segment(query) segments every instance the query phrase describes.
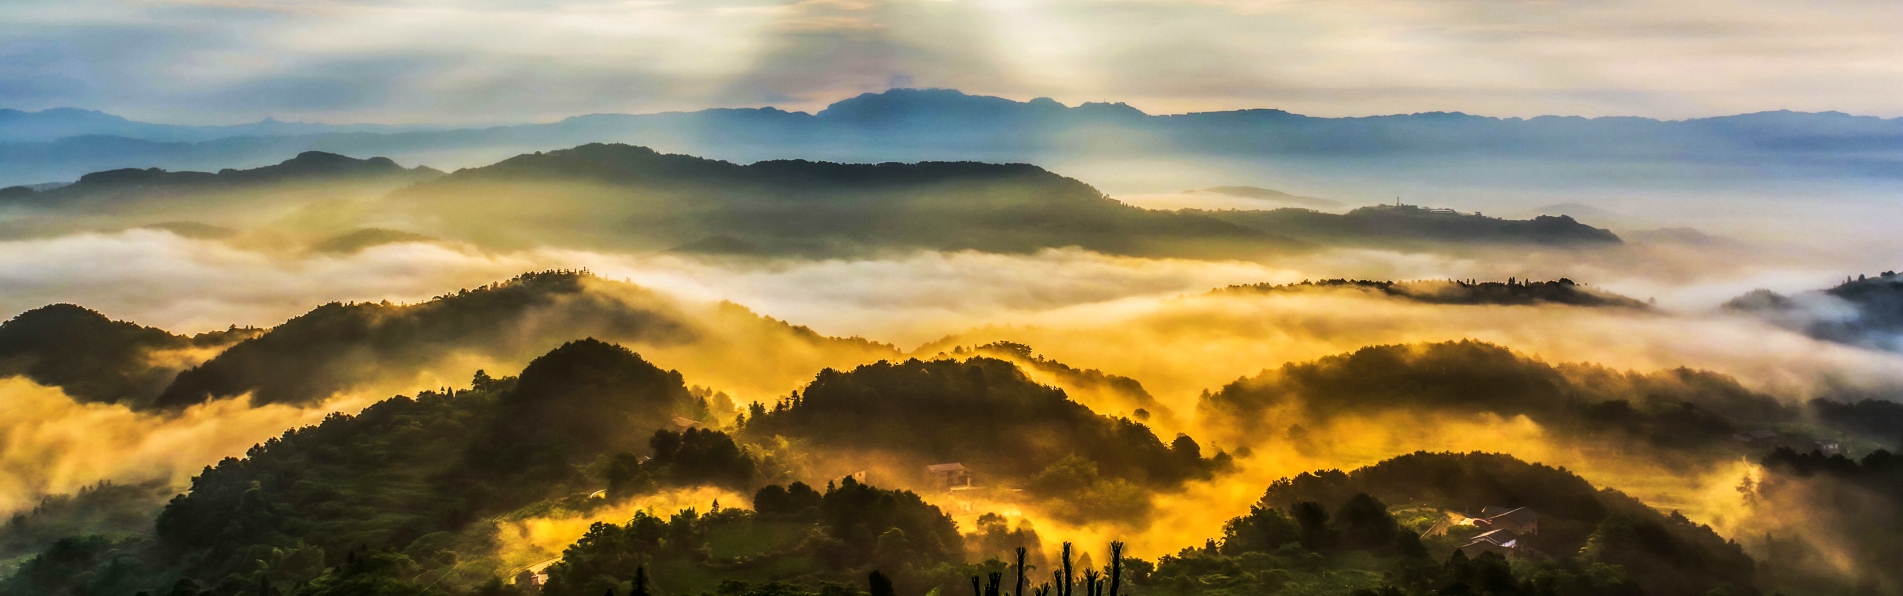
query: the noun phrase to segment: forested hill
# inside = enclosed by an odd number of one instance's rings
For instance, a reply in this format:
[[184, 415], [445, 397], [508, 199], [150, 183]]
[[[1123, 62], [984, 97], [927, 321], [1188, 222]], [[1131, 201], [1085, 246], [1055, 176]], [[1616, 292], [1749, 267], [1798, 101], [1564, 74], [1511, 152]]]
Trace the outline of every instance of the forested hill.
[[586, 329], [607, 336], [670, 342], [689, 341], [688, 317], [659, 296], [630, 287], [625, 297], [588, 291], [589, 276], [571, 272], [542, 272], [412, 305], [381, 303], [329, 303], [279, 325], [257, 337], [236, 344], [212, 359], [180, 374], [153, 402], [160, 408], [178, 408], [210, 400], [251, 394], [255, 403], [310, 404], [369, 378], [414, 373], [414, 369], [459, 351], [512, 354], [546, 348]]
[[[1903, 277], [1894, 271], [1886, 271], [1874, 276], [1860, 275], [1832, 288], [1786, 296], [1767, 290], [1756, 290], [1723, 304], [1725, 310], [1759, 317], [1822, 339], [1893, 351], [1903, 351]], [[1855, 316], [1843, 316], [1845, 310], [1853, 312]]]
[[196, 353], [213, 351], [258, 334], [261, 330], [236, 328], [192, 336], [184, 336], [130, 322], [111, 320], [102, 314], [77, 305], [55, 304], [22, 313], [0, 325], [0, 377], [20, 375], [42, 385], [58, 387], [70, 396], [81, 401], [125, 404], [142, 408], [185, 366], [202, 357]]
[[797, 438], [839, 453], [881, 453], [919, 466], [957, 461], [968, 468], [975, 484], [1025, 486], [1037, 497], [1077, 503], [1076, 515], [1086, 518], [1130, 520], [1147, 512], [1139, 487], [1167, 489], [1227, 468], [1229, 457], [1221, 453], [1205, 454], [1194, 439], [1180, 434], [1167, 444], [1142, 423], [1098, 414], [1068, 398], [1064, 391], [1035, 383], [1013, 363], [987, 357], [871, 363], [849, 371], [824, 370], [801, 392], [769, 408], [756, 403], [743, 422], [743, 436]]
[[[707, 383], [732, 391], [781, 393], [800, 384], [822, 367], [855, 365], [897, 355], [896, 348], [862, 339], [825, 337], [807, 328], [764, 317], [732, 303], [698, 304], [679, 301], [635, 285], [573, 271], [544, 271], [411, 304], [329, 303], [269, 329], [239, 328], [187, 337], [127, 322], [116, 322], [80, 306], [55, 305], [29, 311], [0, 326], [0, 375], [22, 375], [42, 385], [58, 386], [81, 401], [120, 403], [138, 409], [178, 409], [211, 400], [250, 395], [254, 404], [279, 403], [313, 405], [340, 392], [363, 389], [403, 391], [435, 386], [430, 379], [467, 374], [461, 367], [472, 361], [514, 367], [574, 337], [597, 336], [643, 348], [644, 352], [672, 357]], [[730, 361], [760, 362], [743, 372], [721, 363]]]
[[1218, 294], [1288, 294], [1336, 290], [1361, 291], [1398, 299], [1431, 304], [1466, 305], [1524, 305], [1555, 304], [1590, 307], [1647, 308], [1646, 303], [1607, 292], [1590, 289], [1565, 278], [1552, 281], [1517, 280], [1510, 278], [1505, 282], [1477, 282], [1469, 280], [1386, 281], [1333, 279], [1287, 284], [1256, 284], [1232, 286], [1214, 291]]
[[385, 157], [359, 159], [325, 152], [307, 151], [278, 164], [250, 169], [224, 169], [215, 173], [191, 171], [166, 171], [158, 168], [109, 170], [86, 174], [73, 184], [39, 191], [26, 187], [0, 188], [0, 206], [71, 207], [77, 204], [91, 204], [129, 197], [148, 198], [153, 194], [174, 195], [236, 190], [248, 187], [278, 184], [367, 180], [398, 182], [418, 181], [438, 176], [442, 173], [426, 167], [404, 168]]
[[[1323, 470], [1275, 481], [1249, 515], [1231, 521], [1220, 549], [1227, 555], [1274, 552], [1279, 542], [1322, 551], [1359, 550], [1393, 560], [1382, 582], [1395, 589], [1387, 594], [1458, 593], [1525, 594], [1644, 594], [1658, 596], [1701, 596], [1709, 593], [1754, 594], [1755, 563], [1737, 544], [1675, 513], [1666, 516], [1615, 490], [1596, 490], [1586, 480], [1564, 469], [1528, 463], [1500, 453], [1420, 453], [1401, 456], [1352, 471]], [[1448, 556], [1446, 564], [1408, 564], [1430, 550], [1421, 546], [1448, 548], [1482, 531], [1471, 525], [1451, 525], [1445, 512], [1476, 514], [1488, 507], [1532, 511], [1538, 528], [1519, 537], [1519, 546], [1539, 554], [1515, 562], [1507, 575], [1507, 561], [1493, 554]], [[1419, 525], [1411, 528], [1389, 514], [1398, 509]], [[1469, 566], [1498, 568], [1500, 574], [1475, 573]], [[1167, 560], [1157, 574], [1170, 572]]]
[[[1293, 441], [1308, 440], [1298, 431], [1283, 432], [1292, 422], [1400, 411], [1467, 416], [1487, 412], [1504, 417], [1524, 416], [1565, 437], [1640, 441], [1665, 449], [1738, 449], [1745, 446], [1732, 440], [1733, 434], [1797, 422], [1803, 413], [1771, 396], [1749, 390], [1729, 376], [1684, 368], [1643, 373], [1579, 363], [1550, 364], [1493, 344], [1466, 340], [1425, 344], [1372, 346], [1307, 362], [1293, 362], [1229, 384], [1204, 395], [1198, 407], [1198, 419], [1222, 421], [1230, 434], [1219, 439], [1248, 442], [1270, 440], [1261, 430], [1266, 427]], [[1786, 440], [1808, 442], [1794, 435]]]
[[[461, 358], [483, 358], [504, 365], [519, 363], [574, 337], [591, 335], [641, 347], [645, 352], [675, 355], [706, 381], [731, 389], [780, 391], [826, 366], [869, 361], [896, 353], [892, 347], [856, 338], [831, 338], [727, 304], [699, 305], [684, 303], [635, 285], [571, 271], [545, 271], [443, 296], [419, 304], [335, 303], [322, 306], [229, 348], [203, 364], [183, 372], [153, 402], [160, 408], [176, 408], [250, 393], [254, 403], [311, 404], [341, 391], [392, 382], [412, 388], [419, 373]], [[743, 373], [718, 363], [729, 359], [766, 362]]]
[[826, 255], [926, 249], [1019, 253], [1072, 245], [1115, 254], [1178, 256], [1255, 255], [1293, 250], [1298, 243], [1209, 217], [1144, 210], [1114, 201], [1090, 186], [1031, 165], [964, 162], [849, 164], [801, 161], [768, 161], [746, 165], [657, 152], [641, 146], [594, 144], [564, 150], [518, 156], [490, 166], [466, 170], [393, 194], [391, 202], [396, 209], [446, 221], [451, 234], [503, 244], [531, 244], [550, 238], [621, 247], [699, 251]]
[[[321, 425], [290, 430], [247, 451], [244, 457], [218, 461], [193, 479], [190, 490], [167, 504], [146, 538], [87, 536], [60, 541], [0, 585], [0, 594], [231, 594], [288, 593], [333, 595], [382, 594], [443, 594], [442, 588], [461, 583], [459, 594], [482, 579], [510, 572], [496, 556], [496, 532], [489, 518], [541, 500], [591, 492], [600, 484], [583, 465], [610, 453], [646, 454], [657, 429], [676, 428], [675, 418], [707, 419], [706, 405], [692, 396], [679, 373], [661, 369], [622, 347], [589, 339], [569, 342], [534, 359], [518, 376], [494, 378], [478, 373], [468, 388], [393, 397], [353, 415], [332, 414]], [[390, 557], [401, 565], [366, 568], [368, 556]], [[427, 570], [432, 576], [414, 583], [403, 581]]]

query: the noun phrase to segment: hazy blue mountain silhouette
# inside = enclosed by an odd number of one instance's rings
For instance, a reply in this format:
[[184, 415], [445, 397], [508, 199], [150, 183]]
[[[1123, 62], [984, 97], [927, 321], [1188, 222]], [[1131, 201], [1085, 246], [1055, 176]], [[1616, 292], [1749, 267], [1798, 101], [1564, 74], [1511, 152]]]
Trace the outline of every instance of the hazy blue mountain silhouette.
[[1302, 248], [1301, 242], [1203, 215], [1141, 209], [1113, 200], [1089, 185], [1031, 165], [952, 162], [858, 164], [781, 160], [744, 165], [617, 144], [592, 144], [564, 150], [522, 155], [489, 166], [464, 170], [392, 193], [388, 209], [446, 223], [447, 232], [485, 243], [535, 245], [555, 239], [587, 246], [693, 252], [832, 256], [915, 250], [970, 250], [1017, 253], [1072, 246], [1115, 254], [1245, 258]]
[[247, 136], [279, 136], [347, 132], [391, 132], [426, 129], [430, 127], [368, 124], [339, 125], [281, 121], [271, 118], [248, 124], [213, 126], [176, 125], [141, 122], [98, 111], [72, 108], [56, 108], [32, 112], [0, 108], [0, 142], [35, 142], [90, 135], [118, 136], [155, 141], [203, 141], [221, 138]]
[[217, 172], [169, 171], [157, 168], [125, 168], [84, 174], [76, 183], [39, 191], [24, 187], [8, 187], [0, 190], [0, 205], [22, 205], [48, 207], [110, 200], [117, 197], [199, 192], [284, 183], [365, 179], [421, 180], [441, 176], [442, 172], [425, 167], [404, 168], [385, 156], [360, 159], [324, 152], [308, 151], [274, 165], [244, 170], [226, 169]]
[[[1903, 157], [1903, 120], [1824, 113], [1772, 112], [1676, 121], [1626, 117], [1570, 117], [1500, 118], [1440, 112], [1348, 118], [1320, 118], [1267, 109], [1151, 116], [1124, 104], [1091, 103], [1070, 107], [1042, 98], [1024, 102], [937, 89], [898, 89], [844, 99], [817, 113], [790, 112], [774, 108], [726, 109], [636, 115], [595, 113], [551, 123], [444, 130], [414, 130], [256, 124], [245, 127], [192, 127], [190, 135], [157, 125], [116, 124], [109, 114], [53, 112], [98, 125], [61, 128], [31, 123], [18, 112], [0, 118], [0, 185], [69, 180], [85, 172], [132, 166], [195, 169], [264, 165], [259, 157], [311, 150], [360, 155], [387, 155], [409, 162], [425, 156], [462, 155], [468, 162], [486, 162], [525, 152], [597, 142], [622, 142], [740, 161], [796, 157], [837, 161], [1044, 161], [1048, 155], [1123, 156], [1165, 155], [1187, 158], [1340, 158], [1605, 160], [1753, 166], [1767, 175], [1787, 170], [1799, 174], [1897, 177]], [[48, 139], [59, 129], [85, 133]]]

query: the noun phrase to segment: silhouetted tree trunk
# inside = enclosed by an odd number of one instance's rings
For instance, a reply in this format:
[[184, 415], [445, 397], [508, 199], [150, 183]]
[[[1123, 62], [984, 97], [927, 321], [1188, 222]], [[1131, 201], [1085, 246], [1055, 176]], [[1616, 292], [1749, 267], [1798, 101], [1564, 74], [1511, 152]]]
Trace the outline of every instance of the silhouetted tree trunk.
[[1027, 552], [1026, 547], [1018, 547], [1015, 552], [1016, 554], [1016, 562], [1015, 566], [1016, 576], [1015, 590], [1011, 596], [1025, 596], [1024, 592], [1026, 584], [1025, 569], [1025, 563]]
[[1072, 544], [1068, 542], [1064, 542], [1062, 546], [1062, 574], [1059, 588], [1061, 596], [1073, 596]]

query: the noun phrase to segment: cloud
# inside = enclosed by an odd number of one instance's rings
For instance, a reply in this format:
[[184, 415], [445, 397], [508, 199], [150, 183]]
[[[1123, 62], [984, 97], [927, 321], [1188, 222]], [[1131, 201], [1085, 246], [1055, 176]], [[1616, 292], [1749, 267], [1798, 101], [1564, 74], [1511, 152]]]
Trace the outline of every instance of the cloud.
[[245, 450], [290, 428], [317, 423], [327, 412], [359, 409], [371, 401], [359, 398], [343, 398], [316, 408], [305, 409], [282, 406], [250, 407], [248, 400], [230, 400], [198, 406], [176, 415], [138, 414], [123, 406], [77, 403], [56, 389], [39, 386], [22, 378], [0, 378], [0, 511], [10, 512], [29, 507], [45, 494], [76, 492], [79, 488], [105, 479], [120, 482], [165, 481], [175, 486], [221, 458], [242, 456]]
[[[260, 117], [417, 122], [535, 120], [587, 112], [643, 111], [768, 103], [802, 110], [899, 81], [1025, 98], [1050, 95], [1063, 101], [1122, 100], [1155, 113], [1274, 106], [1322, 116], [1452, 110], [1499, 115], [1620, 114], [1678, 117], [1789, 108], [1897, 115], [1889, 98], [1903, 90], [1903, 68], [1894, 61], [1903, 11], [1889, 4], [1839, 0], [1794, 5], [1767, 0], [1607, 1], [1398, 0], [1306, 1], [1007, 0], [719, 0], [692, 3], [624, 0], [456, 3], [433, 0], [292, 2], [225, 0], [21, 0], [0, 8], [0, 34], [14, 56], [58, 52], [57, 67], [6, 82], [20, 108], [78, 105], [170, 121], [224, 121]], [[279, 90], [305, 88], [313, 79], [335, 81], [315, 98]], [[511, 84], [539, 92], [510, 94]]]

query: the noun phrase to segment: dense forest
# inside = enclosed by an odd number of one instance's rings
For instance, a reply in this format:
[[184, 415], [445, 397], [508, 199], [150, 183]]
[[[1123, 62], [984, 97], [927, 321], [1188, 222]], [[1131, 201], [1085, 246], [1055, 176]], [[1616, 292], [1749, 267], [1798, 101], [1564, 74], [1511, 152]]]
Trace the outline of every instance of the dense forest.
[[[1235, 594], [1277, 590], [1292, 582], [1352, 582], [1365, 594], [1641, 594], [1698, 596], [1722, 588], [1734, 594], [1754, 593], [1754, 562], [1736, 545], [1676, 514], [1663, 515], [1614, 490], [1599, 490], [1573, 473], [1492, 453], [1448, 454], [1413, 453], [1350, 472], [1324, 470], [1275, 481], [1250, 513], [1227, 523], [1222, 540], [1160, 560], [1154, 578], [1168, 578], [1175, 594], [1205, 593], [1197, 586], [1215, 580]], [[1488, 506], [1537, 512], [1537, 531], [1521, 534], [1522, 548], [1540, 553], [1511, 563], [1494, 551], [1471, 555], [1459, 546], [1485, 529], [1450, 523], [1447, 511], [1475, 515]]]
[[590, 339], [568, 343], [531, 362], [518, 377], [493, 378], [478, 371], [469, 388], [391, 398], [354, 415], [334, 414], [319, 425], [291, 431], [207, 468], [159, 513], [149, 534], [131, 536], [94, 535], [63, 540], [29, 561], [0, 588], [6, 594], [87, 593], [122, 593], [181, 585], [228, 594], [253, 594], [261, 586], [319, 594], [420, 592], [435, 584], [474, 583], [504, 570], [493, 556], [495, 525], [481, 521], [539, 502], [586, 494], [602, 483], [596, 462], [619, 452], [649, 453], [653, 432], [676, 427], [676, 419], [707, 419], [707, 403], [692, 396], [677, 373], [660, 370], [623, 348]]
[[1072, 513], [1089, 519], [1131, 521], [1141, 518], [1148, 506], [1145, 489], [1167, 489], [1190, 479], [1206, 478], [1228, 466], [1228, 454], [1205, 454], [1193, 438], [1180, 434], [1167, 444], [1139, 421], [1103, 416], [1069, 399], [1063, 391], [1033, 382], [1020, 368], [1008, 362], [983, 356], [965, 359], [873, 363], [847, 372], [825, 369], [805, 389], [770, 407], [755, 403], [741, 421], [743, 435], [793, 437], [830, 452], [883, 454], [899, 457], [916, 467], [955, 462], [972, 471], [972, 482], [982, 486], [1004, 483], [1023, 486], [1035, 496], [1072, 504]]

